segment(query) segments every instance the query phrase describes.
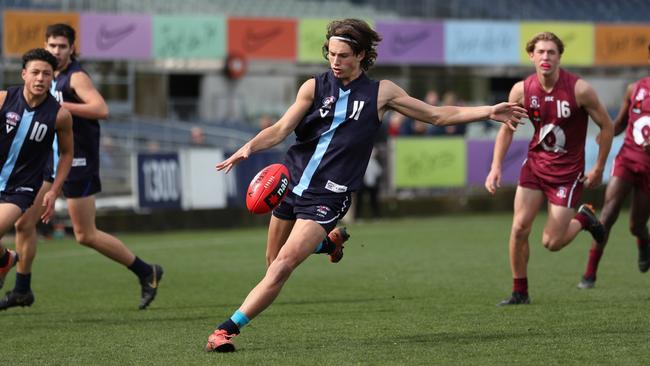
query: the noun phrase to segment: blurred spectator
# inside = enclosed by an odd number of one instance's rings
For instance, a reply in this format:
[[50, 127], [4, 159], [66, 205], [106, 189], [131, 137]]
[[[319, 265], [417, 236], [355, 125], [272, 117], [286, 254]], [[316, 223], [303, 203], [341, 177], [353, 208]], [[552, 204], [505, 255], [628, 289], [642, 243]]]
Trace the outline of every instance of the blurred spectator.
[[193, 126], [190, 131], [191, 137], [191, 145], [196, 146], [201, 146], [205, 145], [205, 135], [204, 131], [201, 127], [197, 126]]
[[157, 153], [161, 151], [161, 147], [159, 142], [155, 140], [149, 140], [146, 146], [148, 154], [149, 153]]
[[403, 134], [403, 125], [406, 120], [406, 116], [394, 111], [390, 113], [388, 124], [388, 136], [394, 137]]
[[259, 127], [260, 131], [265, 129], [273, 125], [275, 121], [271, 116], [264, 114], [266, 115], [262, 115], [259, 120]]
[[110, 135], [103, 134], [100, 139], [100, 163], [102, 168], [110, 171], [115, 168], [115, 158], [116, 148], [114, 140]]
[[422, 100], [427, 103], [434, 106], [438, 106], [439, 104], [439, 95], [437, 91], [433, 90], [429, 90], [425, 95], [424, 99]]
[[357, 200], [355, 208], [355, 218], [360, 218], [362, 215], [365, 198], [366, 194], [369, 198], [369, 202], [371, 211], [369, 216], [375, 218], [380, 217], [380, 208], [378, 196], [380, 178], [383, 172], [382, 166], [380, 164], [377, 157], [377, 149], [373, 148], [367, 168], [365, 172], [362, 186], [357, 192]]
[[424, 136], [429, 134], [429, 128], [431, 125], [427, 123], [413, 120], [411, 124], [411, 134], [417, 136]]

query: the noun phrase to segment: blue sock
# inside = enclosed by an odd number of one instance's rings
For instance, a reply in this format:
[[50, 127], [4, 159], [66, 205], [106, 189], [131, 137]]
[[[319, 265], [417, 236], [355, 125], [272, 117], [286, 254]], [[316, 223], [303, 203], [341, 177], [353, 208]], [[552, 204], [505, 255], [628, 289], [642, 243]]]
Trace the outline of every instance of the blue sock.
[[232, 320], [237, 326], [240, 330], [242, 328], [250, 322], [250, 320], [244, 313], [239, 310], [238, 310], [231, 316], [230, 320]]
[[326, 237], [318, 246], [314, 252], [315, 253], [329, 253], [333, 252], [335, 248], [335, 244], [330, 241], [328, 237]]

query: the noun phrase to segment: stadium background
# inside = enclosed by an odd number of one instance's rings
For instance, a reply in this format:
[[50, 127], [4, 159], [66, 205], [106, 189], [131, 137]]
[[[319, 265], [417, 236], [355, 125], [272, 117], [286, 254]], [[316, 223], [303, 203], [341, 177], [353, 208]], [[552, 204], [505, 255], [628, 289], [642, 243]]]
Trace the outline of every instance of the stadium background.
[[[523, 50], [526, 40], [539, 30], [555, 31], [567, 44], [562, 64], [591, 82], [613, 117], [627, 84], [647, 74], [647, 46], [650, 41], [650, 26], [643, 17], [650, 12], [650, 1], [499, 1], [487, 3], [465, 0], [396, 2], [391, 1], [215, 0], [160, 1], [112, 0], [6, 0], [2, 1], [2, 67], [0, 88], [20, 83], [20, 54], [31, 47], [42, 46], [45, 25], [55, 22], [68, 22], [78, 30], [77, 48], [83, 64], [110, 106], [111, 117], [102, 123], [102, 179], [105, 190], [98, 196], [99, 226], [109, 229], [140, 230], [226, 226], [260, 222], [243, 211], [243, 191], [251, 177], [264, 165], [280, 160], [283, 147], [253, 157], [228, 176], [214, 172], [213, 165], [254, 135], [265, 117], [276, 119], [292, 102], [300, 83], [327, 68], [320, 49], [328, 20], [353, 16], [367, 19], [383, 36], [376, 67], [369, 73], [374, 79], [389, 78], [420, 99], [433, 88], [441, 95], [451, 91], [466, 105], [493, 103], [506, 99], [511, 85], [533, 71]], [[381, 178], [382, 214], [391, 216], [489, 209], [510, 209], [513, 189], [506, 189], [495, 199], [488, 197], [481, 186], [490, 164], [495, 125], [489, 122], [470, 125], [461, 136], [415, 136], [407, 121], [396, 137], [388, 133], [388, 120], [377, 142], [380, 164], [385, 168]], [[531, 131], [529, 126], [518, 132], [504, 170], [507, 183], [514, 185]], [[595, 158], [594, 131], [590, 131], [587, 148], [587, 169]], [[621, 143], [619, 136], [610, 155], [611, 160]], [[63, 218], [65, 202], [58, 202], [58, 211]], [[599, 201], [602, 191], [596, 191], [592, 198]]]

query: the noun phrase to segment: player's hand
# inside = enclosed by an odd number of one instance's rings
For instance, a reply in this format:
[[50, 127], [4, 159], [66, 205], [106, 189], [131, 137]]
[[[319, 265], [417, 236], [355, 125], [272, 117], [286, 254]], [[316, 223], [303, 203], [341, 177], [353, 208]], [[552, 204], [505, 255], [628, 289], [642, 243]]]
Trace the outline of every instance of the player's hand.
[[48, 224], [54, 213], [54, 204], [57, 197], [56, 192], [49, 190], [51, 191], [46, 192], [44, 196], [42, 205], [45, 207], [45, 211], [41, 216], [42, 223]]
[[485, 183], [485, 187], [488, 192], [494, 195], [496, 191], [496, 189], [500, 187], [501, 179], [501, 170], [499, 169], [493, 169], [495, 168], [491, 169], [486, 179]]
[[489, 118], [493, 120], [501, 122], [507, 125], [511, 130], [515, 131], [520, 124], [523, 124], [520, 119], [527, 117], [527, 111], [522, 107], [516, 103], [512, 102], [504, 102], [492, 106]]
[[594, 188], [600, 185], [602, 182], [603, 170], [605, 169], [594, 167], [583, 179], [583, 181], [586, 187], [590, 188]]
[[220, 163], [216, 164], [216, 169], [219, 171], [225, 170], [225, 174], [226, 173], [230, 172], [234, 166], [242, 160], [247, 159], [250, 154], [250, 146], [248, 143], [243, 146], [236, 152], [227, 159]]

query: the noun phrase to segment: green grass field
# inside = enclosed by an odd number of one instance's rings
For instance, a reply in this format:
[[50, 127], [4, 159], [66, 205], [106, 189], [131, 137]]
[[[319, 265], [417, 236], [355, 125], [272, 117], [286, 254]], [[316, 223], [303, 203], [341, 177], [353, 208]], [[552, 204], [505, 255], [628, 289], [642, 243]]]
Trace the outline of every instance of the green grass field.
[[[190, 365], [213, 364], [288, 365], [406, 364], [411, 365], [452, 364], [580, 364], [646, 365], [650, 358], [649, 275], [637, 272], [635, 242], [627, 230], [627, 212], [623, 213], [612, 234], [612, 239], [601, 264], [600, 277], [595, 290], [577, 290], [576, 285], [586, 263], [590, 237], [582, 232], [574, 243], [558, 253], [547, 252], [539, 243], [544, 218], [539, 216], [532, 237], [529, 283], [532, 305], [497, 309], [496, 303], [509, 295], [512, 283], [507, 256], [507, 240], [511, 217], [507, 214], [456, 216], [350, 224], [351, 238], [341, 264], [330, 264], [325, 255], [314, 255], [297, 270], [275, 303], [257, 318], [235, 340], [239, 352], [232, 354], [205, 354], [202, 349], [213, 327], [231, 314], [264, 273], [265, 228], [120, 236], [143, 259], [163, 264], [165, 273], [157, 299], [147, 311], [138, 311], [139, 289], [136, 278], [127, 270], [69, 239], [41, 243], [32, 279], [36, 302], [31, 308], [19, 308], [0, 313], [0, 365]], [[14, 270], [9, 274], [5, 288], [13, 288]]]

